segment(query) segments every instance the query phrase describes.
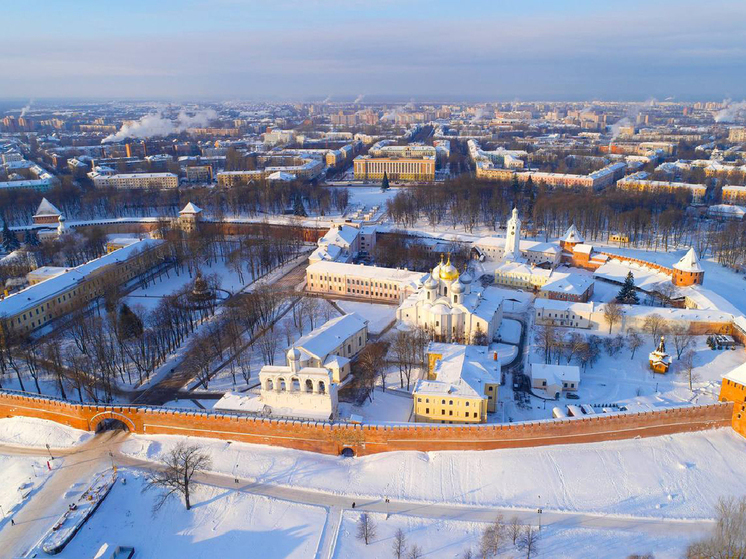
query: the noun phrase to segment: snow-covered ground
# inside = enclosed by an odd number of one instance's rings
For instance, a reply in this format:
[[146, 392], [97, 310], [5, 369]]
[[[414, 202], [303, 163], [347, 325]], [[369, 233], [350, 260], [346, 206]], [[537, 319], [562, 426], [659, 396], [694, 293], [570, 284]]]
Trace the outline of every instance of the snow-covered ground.
[[0, 483], [0, 508], [4, 513], [0, 518], [0, 529], [7, 522], [9, 517], [53, 474], [47, 469], [46, 458], [26, 456], [8, 456], [0, 454], [0, 472], [2, 472], [2, 483]]
[[31, 447], [44, 447], [47, 443], [52, 448], [66, 448], [74, 446], [85, 441], [91, 437], [91, 433], [75, 429], [53, 422], [35, 418], [17, 417], [0, 419], [0, 443], [4, 444]]
[[357, 313], [369, 321], [368, 330], [370, 335], [378, 335], [395, 320], [397, 307], [392, 305], [378, 304], [353, 301], [343, 300], [336, 300], [335, 303], [348, 314], [353, 313]]
[[[501, 512], [506, 523], [515, 513], [523, 524], [538, 524], [537, 508], [543, 508], [545, 521], [536, 557], [623, 557], [633, 553], [654, 553], [656, 557], [679, 557], [688, 542], [708, 529], [719, 496], [746, 494], [746, 440], [728, 428], [710, 431], [624, 441], [490, 451], [396, 452], [356, 458], [345, 458], [264, 446], [205, 439], [167, 436], [131, 436], [121, 445], [124, 454], [153, 462], [183, 440], [198, 444], [213, 458], [210, 470], [243, 480], [236, 490], [207, 485], [193, 486], [193, 509], [187, 513], [179, 500], [173, 500], [152, 517], [153, 493], [143, 493], [142, 470], [119, 469], [127, 484], [118, 483], [94, 515], [62, 553], [61, 558], [93, 557], [103, 546], [132, 545], [143, 557], [235, 557], [254, 549], [268, 559], [291, 557], [318, 557], [321, 550], [334, 549], [333, 557], [389, 558], [395, 529], [403, 528], [409, 546], [418, 545], [428, 557], [459, 557], [468, 547], [475, 551], [486, 522]], [[12, 506], [14, 488], [27, 480], [30, 457], [0, 457], [0, 469], [4, 474], [4, 486], [0, 491], [0, 504]], [[351, 502], [379, 504], [378, 512], [370, 513], [379, 530], [368, 547], [356, 538], [358, 511], [349, 509]], [[251, 494], [252, 483], [289, 488], [274, 498]], [[15, 430], [12, 439], [21, 441], [32, 427], [14, 421], [6, 430]], [[518, 558], [526, 555], [506, 542], [501, 556]], [[397, 508], [387, 519], [380, 504], [388, 496]], [[331, 503], [336, 498], [334, 508], [303, 503]], [[441, 506], [440, 511], [428, 508], [428, 504]]]
[[[599, 359], [594, 365], [580, 372], [580, 384], [577, 394], [581, 400], [569, 400], [564, 393], [558, 402], [550, 401], [545, 404], [538, 398], [531, 398], [531, 407], [527, 409], [516, 406], [511, 390], [501, 390], [499, 398], [505, 410], [505, 416], [514, 421], [551, 418], [553, 406], [563, 407], [567, 404], [587, 403], [596, 406], [597, 412], [601, 412], [600, 406], [611, 404], [638, 405], [651, 408], [692, 403], [703, 404], [717, 401], [721, 382], [721, 376], [746, 361], [746, 350], [742, 347], [732, 350], [711, 350], [706, 343], [706, 336], [697, 336], [692, 347], [695, 352], [695, 375], [700, 378], [693, 384], [694, 392], [689, 390], [688, 377], [677, 359], [672, 340], [667, 342], [667, 350], [674, 358], [670, 371], [664, 375], [654, 373], [649, 369], [648, 353], [656, 348], [648, 336], [644, 336], [644, 345], [637, 350], [633, 358], [630, 350], [625, 349], [610, 357], [603, 349]], [[528, 357], [533, 364], [543, 362], [543, 356], [533, 352]], [[604, 338], [609, 337], [601, 332], [592, 332]], [[564, 356], [560, 362], [566, 364]]]
[[[366, 399], [361, 406], [357, 406], [343, 402], [339, 404], [339, 416], [344, 419], [348, 418], [352, 413], [363, 417], [364, 422], [409, 422], [413, 409], [413, 403], [411, 397], [401, 392], [384, 391], [378, 386], [373, 393], [373, 400]], [[392, 382], [387, 379], [387, 386], [399, 388], [397, 371], [395, 380], [393, 374], [391, 378]]]
[[504, 318], [501, 323], [496, 337], [503, 342], [510, 344], [519, 344], [521, 332], [522, 327], [520, 322], [512, 319]]
[[150, 514], [156, 494], [150, 492], [142, 493], [144, 483], [139, 472], [125, 469], [118, 474], [127, 478], [127, 485], [117, 483], [100, 507], [58, 557], [74, 559], [93, 556], [106, 544], [110, 554], [118, 544], [135, 547], [137, 557], [174, 558], [178, 557], [201, 558], [260, 556], [269, 559], [291, 558], [304, 559], [315, 556], [326, 519], [325, 508], [297, 504], [209, 486], [194, 485], [193, 508], [188, 512], [178, 499], [171, 500], [154, 516]]
[[[746, 440], [729, 428], [710, 431], [622, 441], [489, 451], [391, 452], [352, 459], [257, 445], [200, 439], [200, 443], [212, 456], [213, 470], [259, 482], [347, 495], [352, 499], [380, 497], [426, 503], [440, 503], [507, 507], [519, 510], [534, 510], [539, 506], [547, 510], [665, 518], [711, 518], [719, 496], [746, 494]], [[170, 436], [133, 436], [124, 443], [122, 452], [139, 458], [156, 459], [183, 438]]]
[[382, 191], [379, 187], [348, 187], [349, 201], [349, 205], [363, 205], [369, 207], [377, 205], [384, 209], [386, 201], [395, 197], [400, 189], [392, 188], [386, 191]]
[[[392, 550], [397, 530], [401, 529], [405, 535], [405, 546], [409, 552], [416, 544], [421, 550], [424, 557], [460, 558], [469, 548], [478, 557], [480, 535], [489, 524], [481, 522], [431, 519], [413, 516], [391, 515], [387, 518], [384, 513], [368, 513], [375, 526], [376, 534], [367, 546], [357, 537], [358, 523], [361, 513], [346, 511], [343, 515], [334, 555], [335, 559], [354, 557], [358, 559], [387, 559], [394, 556]], [[650, 534], [627, 530], [609, 530], [549, 525], [542, 528], [537, 545], [537, 554], [532, 553], [532, 557], [549, 558], [569, 558], [592, 557], [596, 559], [614, 559], [627, 556], [635, 552], [642, 554], [653, 551], [657, 559], [681, 557], [688, 541], [679, 534], [654, 536]], [[514, 559], [526, 557], [526, 552], [513, 545], [512, 541], [505, 541], [501, 547], [499, 557]], [[538, 528], [538, 517], [533, 523], [534, 528]], [[510, 518], [503, 518], [506, 524]], [[698, 535], [696, 529], [692, 537]]]

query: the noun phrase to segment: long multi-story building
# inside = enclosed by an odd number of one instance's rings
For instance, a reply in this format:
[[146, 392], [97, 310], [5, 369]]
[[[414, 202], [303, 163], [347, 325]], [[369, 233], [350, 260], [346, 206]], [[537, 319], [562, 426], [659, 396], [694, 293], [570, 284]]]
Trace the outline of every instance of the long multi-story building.
[[746, 127], [731, 127], [729, 130], [729, 134], [728, 139], [730, 142], [737, 143], [746, 142]]
[[707, 189], [705, 185], [679, 182], [674, 182], [651, 180], [647, 179], [649, 173], [643, 172], [639, 172], [619, 180], [616, 184], [618, 188], [625, 190], [652, 191], [660, 191], [675, 192], [684, 190], [688, 190], [692, 195], [693, 202], [697, 203], [703, 200]]
[[138, 276], [161, 261], [167, 247], [163, 240], [146, 239], [131, 244], [80, 266], [68, 269], [60, 274], [35, 284], [0, 300], [0, 327], [17, 334], [27, 334], [41, 327], [102, 295], [105, 288], [113, 284], [120, 285]]
[[306, 272], [306, 283], [308, 292], [354, 298], [367, 301], [379, 301], [393, 303], [399, 303], [405, 298], [414, 293], [421, 283], [422, 279], [426, 274], [406, 270], [335, 262], [321, 261], [308, 266]]
[[185, 175], [187, 182], [194, 183], [210, 183], [213, 179], [213, 169], [211, 165], [191, 165], [184, 168]]
[[97, 188], [148, 188], [165, 189], [178, 187], [178, 175], [171, 173], [136, 173], [105, 175], [95, 171], [88, 174]]
[[723, 202], [734, 203], [739, 203], [741, 204], [746, 203], [746, 186], [727, 185], [722, 187], [722, 198]]
[[613, 184], [623, 176], [627, 166], [624, 162], [613, 163], [599, 170], [587, 175], [583, 175], [534, 171], [515, 171], [514, 169], [497, 167], [491, 161], [479, 160], [476, 164], [476, 176], [481, 179], [488, 180], [516, 180], [522, 183], [526, 182], [530, 179], [536, 184], [542, 183], [547, 186], [569, 188], [579, 187], [597, 189], [605, 188]]
[[374, 158], [370, 156], [359, 156], [354, 159], [354, 175], [356, 180], [383, 180], [384, 172], [391, 181], [422, 181], [429, 182], [434, 180], [435, 176], [436, 159], [433, 155], [420, 157], [388, 157]]

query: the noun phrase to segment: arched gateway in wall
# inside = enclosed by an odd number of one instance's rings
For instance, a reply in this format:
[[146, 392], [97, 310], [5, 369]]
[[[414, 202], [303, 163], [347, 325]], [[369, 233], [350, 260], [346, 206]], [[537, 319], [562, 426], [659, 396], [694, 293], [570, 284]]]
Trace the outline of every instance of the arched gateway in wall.
[[129, 417], [120, 413], [112, 411], [104, 411], [93, 416], [89, 421], [89, 431], [97, 432], [101, 430], [101, 426], [107, 421], [112, 420], [118, 421], [125, 425], [130, 432], [136, 432], [136, 428], [135, 425]]

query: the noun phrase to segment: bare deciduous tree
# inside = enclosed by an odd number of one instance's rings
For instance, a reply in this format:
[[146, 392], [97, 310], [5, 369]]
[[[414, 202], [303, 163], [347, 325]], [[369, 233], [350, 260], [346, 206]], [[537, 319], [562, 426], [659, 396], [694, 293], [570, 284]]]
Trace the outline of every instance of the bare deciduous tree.
[[637, 349], [642, 346], [644, 342], [642, 336], [636, 331], [630, 331], [627, 340], [627, 345], [631, 352], [631, 359], [634, 359], [634, 356]]
[[513, 545], [516, 545], [518, 539], [522, 531], [522, 526], [517, 516], [513, 516], [507, 526], [509, 536], [512, 540]]
[[362, 513], [358, 521], [357, 530], [357, 538], [365, 542], [366, 546], [376, 535], [376, 523], [371, 519], [367, 513]]
[[538, 546], [538, 542], [540, 535], [539, 531], [531, 525], [527, 525], [523, 530], [518, 540], [518, 547], [526, 552], [527, 559], [530, 559], [532, 553], [536, 553]]
[[717, 518], [715, 528], [711, 536], [692, 544], [687, 548], [686, 559], [735, 558], [746, 557], [746, 497], [735, 498], [729, 497], [720, 499], [716, 508]]
[[679, 372], [687, 378], [689, 386], [691, 392], [693, 392], [693, 383], [698, 382], [700, 379], [698, 374], [694, 371], [695, 367], [695, 361], [696, 353], [692, 350], [685, 352], [679, 361], [681, 368]]
[[505, 537], [506, 532], [505, 527], [502, 522], [502, 516], [499, 514], [495, 521], [484, 529], [480, 539], [480, 550], [479, 552], [482, 559], [486, 559], [497, 555]]
[[552, 353], [556, 348], [558, 343], [558, 338], [556, 326], [549, 324], [545, 325], [541, 325], [535, 328], [534, 338], [534, 342], [537, 353], [543, 353], [545, 363], [549, 363], [551, 361]]
[[185, 505], [187, 510], [191, 509], [190, 490], [192, 477], [198, 472], [206, 470], [211, 466], [211, 459], [207, 454], [200, 450], [199, 446], [180, 443], [163, 458], [163, 469], [157, 471], [148, 476], [144, 491], [155, 489], [161, 491], [154, 504], [152, 512], [156, 512], [173, 496], [180, 496], [184, 498]]
[[406, 552], [406, 537], [404, 532], [402, 528], [398, 528], [396, 532], [392, 546], [394, 556], [397, 559], [403, 559]]
[[690, 332], [688, 327], [683, 325], [676, 325], [670, 328], [670, 332], [674, 342], [674, 346], [677, 354], [677, 359], [681, 359], [682, 355], [694, 342], [694, 335]]
[[407, 556], [407, 559], [420, 559], [424, 556], [422, 550], [417, 544], [413, 545], [409, 552]]
[[617, 302], [612, 300], [604, 305], [603, 315], [606, 321], [609, 326], [609, 334], [611, 334], [613, 326], [617, 323], [621, 321], [624, 313], [622, 308]]
[[643, 331], [650, 335], [653, 344], [657, 345], [660, 339], [667, 331], [667, 322], [661, 315], [654, 313], [645, 318], [643, 325]]

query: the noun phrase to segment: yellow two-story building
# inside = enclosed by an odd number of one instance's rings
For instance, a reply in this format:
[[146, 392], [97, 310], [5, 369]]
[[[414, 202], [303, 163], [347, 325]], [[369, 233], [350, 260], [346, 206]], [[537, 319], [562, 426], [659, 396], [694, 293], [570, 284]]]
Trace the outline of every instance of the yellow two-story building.
[[496, 352], [483, 346], [471, 346], [433, 342], [428, 345], [428, 374], [427, 379], [418, 380], [413, 391], [415, 422], [446, 423], [486, 423], [488, 414], [495, 411], [501, 375], [499, 359]]

